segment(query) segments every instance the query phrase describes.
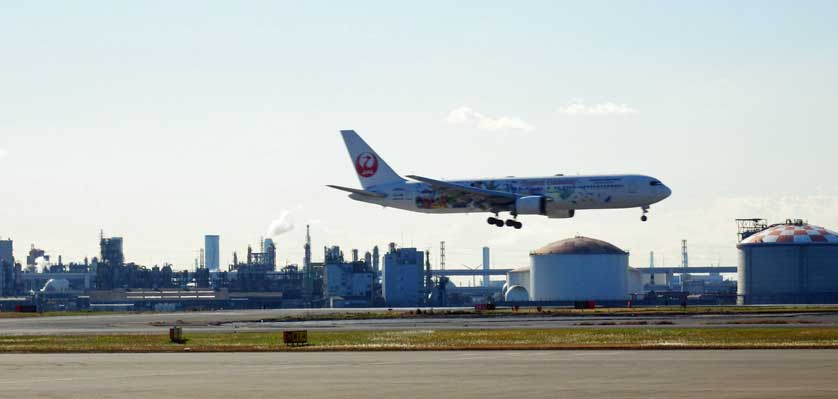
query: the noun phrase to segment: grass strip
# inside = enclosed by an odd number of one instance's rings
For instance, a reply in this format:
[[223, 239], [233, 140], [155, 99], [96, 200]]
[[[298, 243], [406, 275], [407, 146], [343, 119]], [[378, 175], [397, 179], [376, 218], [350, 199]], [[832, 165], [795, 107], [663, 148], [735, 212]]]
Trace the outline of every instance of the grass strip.
[[[503, 308], [493, 311], [476, 311], [472, 309], [442, 309], [422, 310], [420, 314], [413, 310], [400, 309], [353, 312], [309, 312], [301, 314], [288, 315], [271, 318], [259, 317], [260, 320], [275, 322], [285, 322], [319, 320], [401, 319], [406, 318], [441, 317], [482, 317], [531, 316], [651, 316], [756, 314], [831, 313], [838, 313], [838, 306], [819, 306], [795, 305], [785, 306], [690, 306], [685, 309], [678, 306], [659, 306], [624, 308], [575, 309], [566, 307], [543, 307], [541, 312], [535, 307], [522, 307], [517, 312], [509, 308]], [[77, 311], [57, 312], [30, 313], [0, 312], [0, 319], [9, 318], [29, 318], [44, 317], [131, 314], [155, 314], [155, 312], [127, 312]], [[166, 325], [170, 322], [161, 322], [160, 325]], [[190, 314], [186, 311], [181, 313]]]
[[184, 336], [189, 340], [184, 344], [169, 343], [167, 335], [0, 336], [0, 352], [36, 353], [125, 352], [259, 352], [282, 351], [377, 351], [428, 350], [585, 349], [838, 349], [838, 328], [805, 327], [801, 328], [647, 328], [504, 330], [418, 330], [396, 331], [309, 331], [309, 345], [301, 347], [288, 347], [282, 344], [282, 333], [249, 332], [243, 333], [194, 333], [184, 330]]

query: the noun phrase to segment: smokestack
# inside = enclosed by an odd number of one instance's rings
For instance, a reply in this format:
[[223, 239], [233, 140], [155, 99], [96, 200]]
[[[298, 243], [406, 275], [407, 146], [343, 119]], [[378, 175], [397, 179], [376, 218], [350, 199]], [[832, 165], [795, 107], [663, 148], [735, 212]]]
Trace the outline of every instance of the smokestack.
[[380, 256], [378, 246], [373, 247], [372, 260], [372, 266], [373, 270], [375, 273], [376, 279], [378, 278], [379, 274], [379, 266]]
[[489, 247], [483, 247], [483, 264], [482, 262], [483, 268], [483, 287], [489, 287], [490, 283], [489, 268], [490, 270], [490, 251]]

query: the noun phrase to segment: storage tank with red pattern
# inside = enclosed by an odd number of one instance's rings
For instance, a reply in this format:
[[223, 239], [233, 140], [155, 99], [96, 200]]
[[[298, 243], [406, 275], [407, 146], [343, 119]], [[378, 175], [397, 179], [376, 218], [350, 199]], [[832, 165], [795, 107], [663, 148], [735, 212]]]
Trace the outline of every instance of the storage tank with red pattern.
[[783, 304], [806, 303], [838, 303], [838, 233], [800, 220], [790, 221], [784, 223], [770, 226], [742, 240], [737, 246], [739, 253], [737, 297], [739, 304]]

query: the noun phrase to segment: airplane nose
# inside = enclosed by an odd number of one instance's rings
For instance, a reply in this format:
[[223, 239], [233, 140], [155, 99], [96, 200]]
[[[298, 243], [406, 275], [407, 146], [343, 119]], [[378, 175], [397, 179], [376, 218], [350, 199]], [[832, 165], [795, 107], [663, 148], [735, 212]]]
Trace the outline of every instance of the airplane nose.
[[665, 186], [663, 188], [663, 198], [668, 198], [672, 193], [671, 189], [669, 187]]

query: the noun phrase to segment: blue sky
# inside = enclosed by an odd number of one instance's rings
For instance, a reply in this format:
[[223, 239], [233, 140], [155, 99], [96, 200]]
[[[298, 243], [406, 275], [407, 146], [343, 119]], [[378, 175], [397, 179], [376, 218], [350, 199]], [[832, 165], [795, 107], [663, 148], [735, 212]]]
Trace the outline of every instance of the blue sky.
[[[449, 264], [478, 264], [482, 245], [491, 245], [498, 266], [526, 265], [528, 250], [577, 233], [605, 239], [633, 252], [633, 265], [643, 265], [652, 249], [669, 265], [676, 261], [680, 239], [690, 240], [692, 262], [735, 264], [735, 217], [801, 218], [838, 229], [838, 188], [831, 164], [838, 144], [833, 114], [838, 92], [835, 2], [525, 2], [480, 2], [401, 4], [392, 2], [138, 2], [134, 3], [90, 2], [18, 3], [4, 6], [0, 39], [0, 236], [14, 238], [19, 258], [31, 242], [69, 260], [96, 255], [98, 229], [126, 238], [126, 258], [148, 265], [168, 261], [186, 268], [197, 254], [204, 233], [221, 233], [223, 262], [265, 233], [266, 227], [286, 209], [297, 228], [278, 238], [280, 259], [299, 262], [305, 223], [312, 222], [316, 247], [335, 244], [363, 249], [393, 241], [435, 250], [441, 240], [447, 241]], [[649, 224], [639, 224], [639, 210], [582, 212], [572, 220], [525, 219], [524, 231], [489, 229], [481, 215], [429, 216], [382, 209], [350, 201], [323, 184], [357, 185], [337, 131], [356, 128], [397, 171], [441, 178], [588, 173], [643, 173], [662, 178], [675, 192], [671, 198], [653, 208]], [[484, 130], [475, 124], [449, 124], [450, 112], [465, 106], [491, 120], [514, 118], [532, 128]], [[580, 102], [589, 113], [562, 113], [563, 106]]]

